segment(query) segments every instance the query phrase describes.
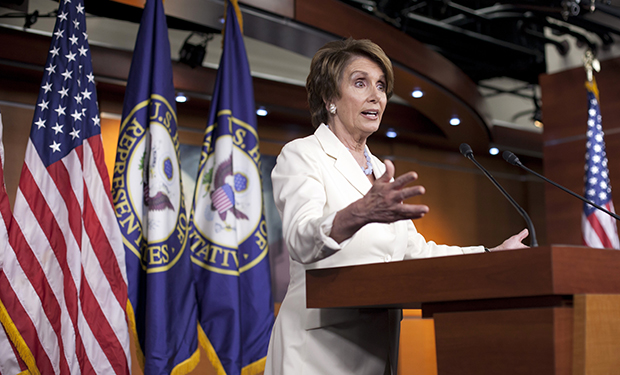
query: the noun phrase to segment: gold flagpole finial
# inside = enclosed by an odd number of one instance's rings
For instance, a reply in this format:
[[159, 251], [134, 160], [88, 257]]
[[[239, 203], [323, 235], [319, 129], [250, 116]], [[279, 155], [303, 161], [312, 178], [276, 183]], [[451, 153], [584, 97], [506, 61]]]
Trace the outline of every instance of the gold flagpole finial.
[[593, 71], [600, 72], [600, 62], [596, 58], [594, 54], [591, 49], [587, 49], [585, 53], [583, 58], [584, 68], [586, 70], [587, 78], [587, 82], [592, 82], [593, 78]]

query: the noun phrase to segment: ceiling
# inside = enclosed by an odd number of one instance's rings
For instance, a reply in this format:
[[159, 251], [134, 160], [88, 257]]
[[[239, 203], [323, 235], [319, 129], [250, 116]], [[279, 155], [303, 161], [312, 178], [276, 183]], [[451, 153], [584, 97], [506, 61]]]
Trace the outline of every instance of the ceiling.
[[587, 0], [546, 0], [542, 1], [486, 0], [340, 0], [351, 6], [363, 11], [420, 41], [452, 62], [476, 83], [480, 92], [487, 102], [493, 124], [531, 132], [543, 131], [535, 126], [537, 120], [542, 120], [542, 104], [538, 80], [540, 74], [550, 74], [571, 68], [582, 67], [584, 52], [590, 48], [600, 61], [620, 55], [620, 0], [591, 1]]
[[[568, 55], [571, 45], [565, 40], [559, 42], [557, 36], [569, 36], [594, 51], [607, 50], [620, 41], [620, 0], [605, 1], [575, 0], [514, 1], [480, 0], [472, 1], [456, 0], [341, 0], [372, 15], [401, 30], [435, 50], [459, 67], [475, 82], [500, 77], [506, 77], [536, 85], [539, 74], [547, 72], [545, 46], [552, 46], [562, 56]], [[553, 36], [544, 33], [547, 28]]]
[[[578, 56], [573, 63], [579, 65], [584, 46], [590, 46], [602, 56], [620, 45], [620, 0], [597, 1], [595, 11], [590, 13], [588, 0], [574, 1], [519, 1], [375, 0], [338, 0], [342, 4], [398, 32], [403, 32], [451, 62], [476, 84], [478, 92], [485, 100], [492, 120], [485, 125], [496, 128], [507, 127], [534, 132], [542, 131], [533, 126], [532, 120], [540, 103], [537, 85], [539, 74], [551, 71], [549, 56], [560, 56], [561, 63], [568, 61], [571, 54]], [[298, 9], [294, 19], [242, 5], [246, 27], [245, 41], [253, 77], [302, 86], [309, 69], [309, 59], [322, 44], [340, 34], [333, 30], [321, 34], [304, 25]], [[220, 54], [221, 0], [176, 0], [166, 2], [172, 58], [177, 61], [180, 48], [192, 32], [213, 33], [214, 39], [209, 42], [203, 67], [217, 68]], [[139, 7], [122, 4], [125, 0], [85, 0], [90, 43], [128, 51], [133, 49], [141, 13]], [[0, 24], [12, 24], [21, 27], [34, 12], [38, 11], [38, 18], [29, 30], [49, 34], [53, 27], [57, 2], [52, 0], [0, 0], [0, 7], [20, 7], [15, 3], [22, 3], [22, 13], [14, 18], [7, 17], [10, 9], [2, 9]], [[404, 91], [393, 106], [394, 121], [410, 128], [411, 136], [419, 139], [425, 134], [412, 125], [424, 123], [426, 104], [417, 105]], [[443, 129], [444, 138], [457, 142], [464, 137], [449, 127]], [[483, 120], [474, 120], [469, 127], [476, 133]], [[392, 51], [399, 49], [411, 49], [411, 45], [394, 45]], [[412, 116], [411, 107], [421, 112], [421, 116]], [[192, 40], [199, 41], [201, 37], [195, 35]]]

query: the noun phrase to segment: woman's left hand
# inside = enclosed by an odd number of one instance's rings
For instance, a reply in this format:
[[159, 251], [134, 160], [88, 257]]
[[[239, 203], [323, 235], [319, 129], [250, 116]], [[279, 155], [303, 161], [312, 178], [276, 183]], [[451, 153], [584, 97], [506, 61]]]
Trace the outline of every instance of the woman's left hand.
[[490, 251], [498, 251], [516, 249], [524, 248], [528, 248], [528, 246], [521, 242], [527, 237], [529, 233], [528, 229], [523, 229], [521, 232], [506, 239], [503, 243], [498, 246], [494, 248], [490, 249]]

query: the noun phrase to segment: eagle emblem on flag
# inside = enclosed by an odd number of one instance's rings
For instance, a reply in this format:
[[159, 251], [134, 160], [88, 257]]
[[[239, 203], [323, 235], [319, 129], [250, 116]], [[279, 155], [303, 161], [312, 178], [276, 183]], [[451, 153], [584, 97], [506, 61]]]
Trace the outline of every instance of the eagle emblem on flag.
[[[220, 164], [218, 166], [214, 178], [214, 189], [211, 193], [211, 201], [212, 199], [211, 209], [219, 214], [221, 220], [225, 222], [227, 214], [229, 211], [238, 219], [248, 219], [247, 215], [239, 210], [235, 206], [235, 196], [234, 190], [245, 190], [247, 187], [247, 179], [242, 174], [238, 173], [233, 176], [232, 159], [232, 153], [229, 158]], [[233, 186], [226, 182], [227, 177], [232, 177], [233, 181]]]
[[[143, 181], [143, 193], [144, 204], [148, 210], [160, 211], [167, 209], [175, 211], [174, 205], [172, 203], [169, 196], [170, 192], [168, 186], [172, 183], [175, 173], [175, 169], [171, 157], [167, 155], [163, 158], [159, 156], [160, 148], [154, 146], [151, 151], [151, 156], [152, 160], [149, 172], [144, 173], [145, 177]], [[145, 152], [142, 159], [141, 166], [143, 170], [144, 163], [144, 159], [149, 155]], [[151, 185], [158, 186], [151, 197]]]

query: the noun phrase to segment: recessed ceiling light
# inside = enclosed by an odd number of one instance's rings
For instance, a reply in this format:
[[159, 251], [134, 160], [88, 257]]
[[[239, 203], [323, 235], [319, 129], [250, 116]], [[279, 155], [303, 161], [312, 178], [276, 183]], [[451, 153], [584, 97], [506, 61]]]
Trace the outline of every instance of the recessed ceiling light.
[[493, 147], [489, 148], [489, 154], [494, 155], [500, 154], [499, 153], [499, 149], [496, 147]]
[[266, 108], [261, 106], [256, 111], [256, 115], [262, 117], [267, 116], [268, 112]]
[[419, 89], [416, 89], [412, 91], [411, 96], [414, 98], [420, 98], [424, 96], [424, 92], [423, 91]]
[[461, 122], [459, 118], [455, 116], [451, 118], [449, 122], [452, 126], [458, 126], [460, 123]]
[[395, 138], [399, 135], [398, 134], [394, 129], [390, 128], [386, 131], [386, 137], [391, 138]]
[[175, 96], [175, 101], [179, 103], [183, 103], [187, 101], [188, 99], [185, 95], [184, 93], [177, 93], [176, 98]]

